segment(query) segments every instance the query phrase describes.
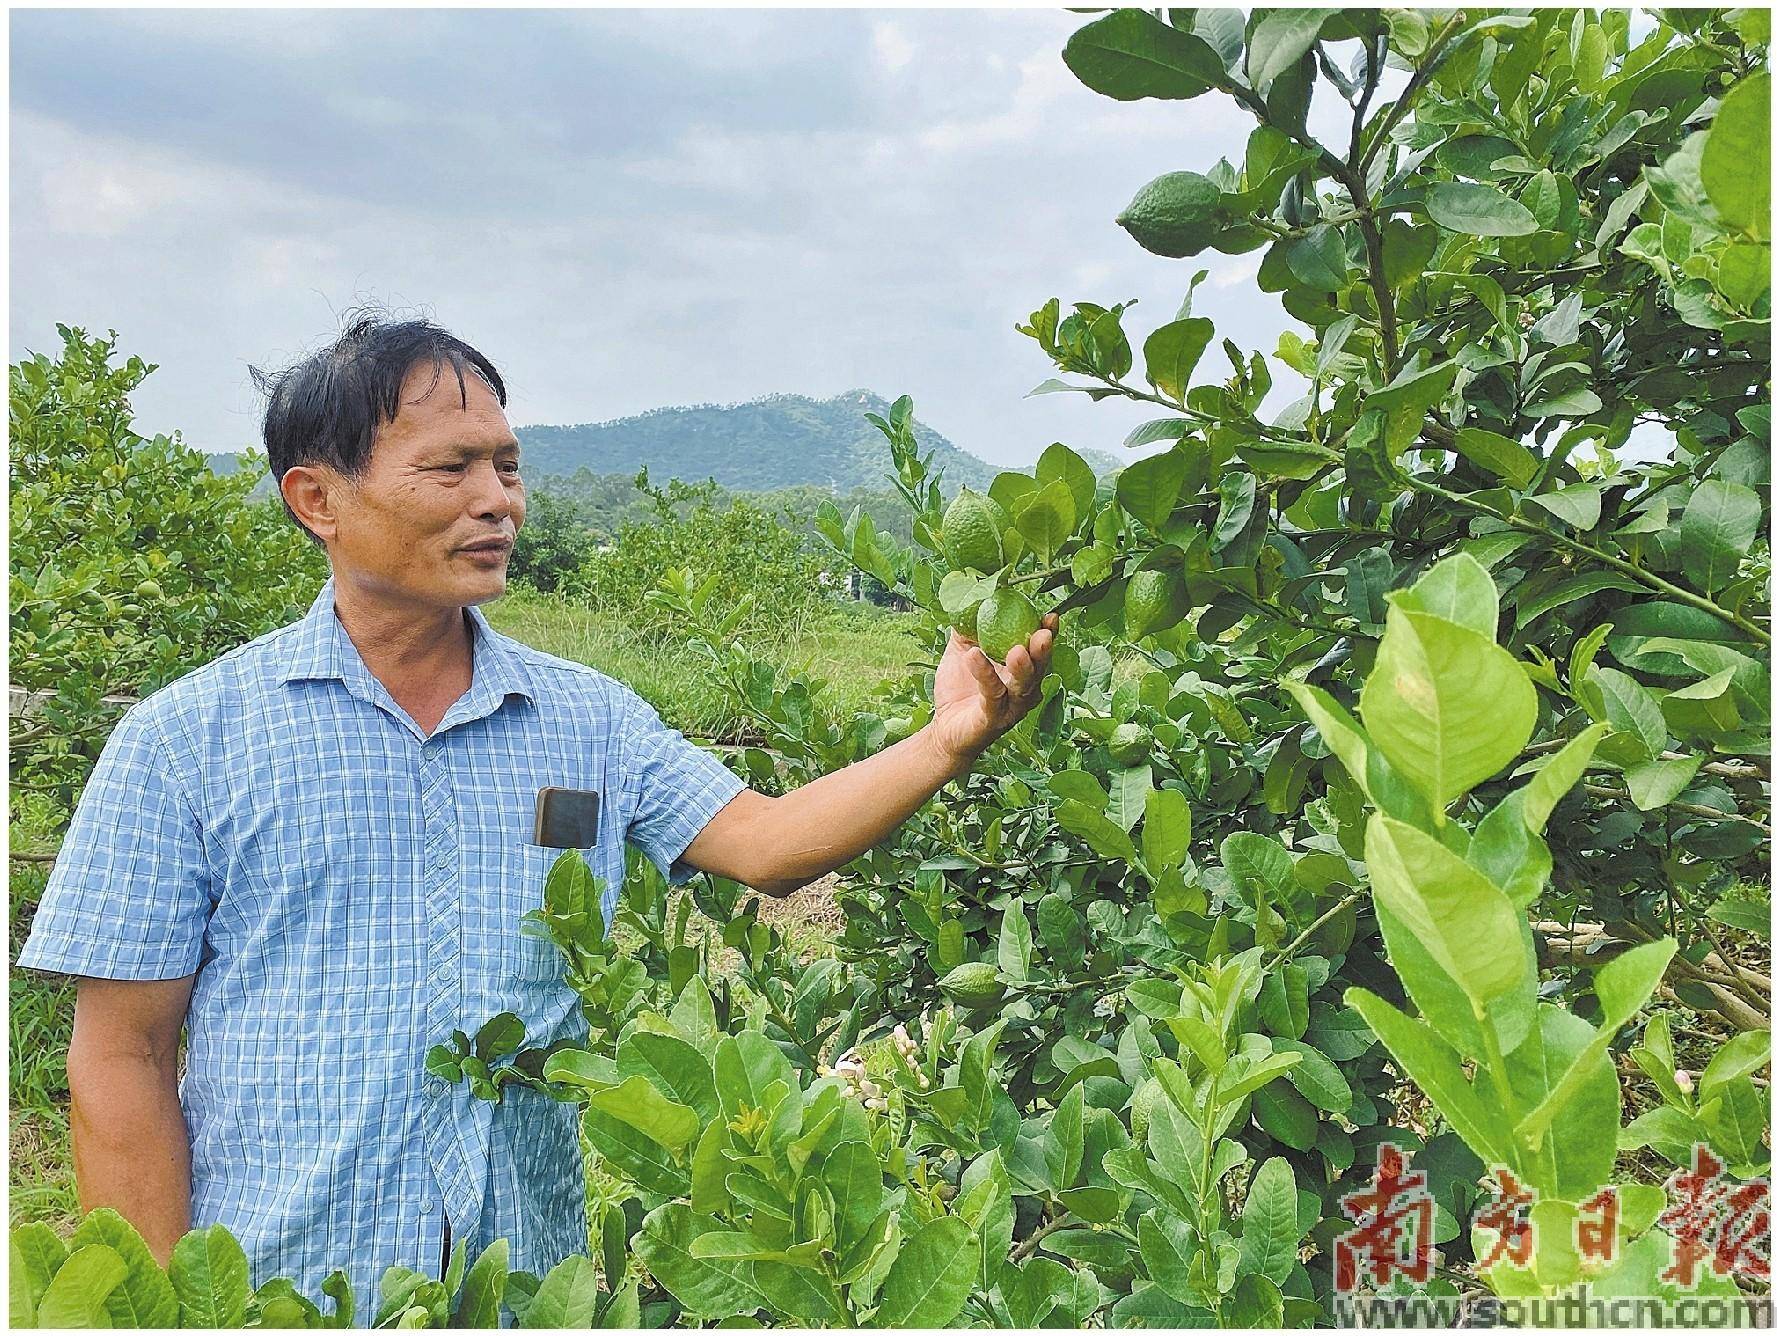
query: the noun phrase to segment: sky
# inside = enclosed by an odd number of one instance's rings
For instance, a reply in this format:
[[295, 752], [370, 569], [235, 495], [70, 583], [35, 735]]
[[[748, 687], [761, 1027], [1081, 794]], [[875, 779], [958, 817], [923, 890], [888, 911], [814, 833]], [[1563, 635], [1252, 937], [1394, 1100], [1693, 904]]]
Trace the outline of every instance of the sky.
[[[1186, 102], [1112, 102], [1079, 85], [1060, 59], [1065, 39], [1089, 17], [1057, 10], [110, 10], [14, 10], [11, 15], [11, 359], [58, 348], [57, 322], [118, 332], [121, 348], [161, 365], [135, 395], [139, 431], [173, 431], [207, 452], [257, 447], [261, 403], [248, 368], [278, 368], [328, 340], [346, 310], [364, 302], [435, 319], [485, 352], [506, 376], [513, 424], [596, 422], [675, 403], [736, 402], [783, 391], [824, 398], [857, 387], [912, 396], [920, 419], [996, 466], [1027, 464], [1052, 441], [1113, 451], [1152, 408], [1027, 392], [1054, 371], [1035, 343], [1013, 329], [1047, 299], [1140, 302], [1125, 320], [1135, 342], [1172, 317], [1197, 268], [1210, 271], [1193, 307], [1242, 348], [1271, 353], [1291, 318], [1252, 282], [1262, 252], [1171, 261], [1142, 251], [1113, 221], [1136, 190], [1160, 173], [1241, 160], [1252, 118], [1217, 93]], [[1304, 389], [1275, 362], [1271, 413]], [[1214, 348], [1198, 379], [1227, 374]]]

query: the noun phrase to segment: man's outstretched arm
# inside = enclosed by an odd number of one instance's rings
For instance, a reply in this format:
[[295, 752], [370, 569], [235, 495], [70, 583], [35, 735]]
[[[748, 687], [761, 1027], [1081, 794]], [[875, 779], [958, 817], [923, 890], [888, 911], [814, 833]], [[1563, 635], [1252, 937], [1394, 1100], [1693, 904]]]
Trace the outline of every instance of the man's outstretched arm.
[[886, 838], [945, 783], [969, 770], [980, 753], [1036, 704], [1053, 646], [1056, 617], [1051, 613], [1025, 645], [1012, 648], [1003, 666], [992, 662], [973, 642], [953, 633], [935, 676], [933, 718], [926, 727], [870, 758], [826, 775], [777, 799], [747, 789], [729, 802], [685, 849], [684, 861], [699, 869], [738, 880], [769, 895], [784, 895], [855, 858]]
[[176, 1089], [178, 1045], [195, 975], [173, 980], [142, 981], [81, 978], [67, 1064], [70, 1093], [74, 1168], [81, 1211], [111, 1206], [137, 1229], [158, 1262], [165, 1267], [177, 1242], [190, 1228], [190, 1141]]

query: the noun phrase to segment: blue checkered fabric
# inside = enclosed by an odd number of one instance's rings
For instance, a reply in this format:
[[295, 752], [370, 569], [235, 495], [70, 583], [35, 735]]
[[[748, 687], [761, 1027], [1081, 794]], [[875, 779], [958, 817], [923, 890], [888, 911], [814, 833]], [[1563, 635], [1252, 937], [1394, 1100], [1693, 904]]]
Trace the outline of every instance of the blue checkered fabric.
[[181, 1100], [191, 1139], [192, 1224], [225, 1224], [245, 1245], [256, 1283], [285, 1274], [312, 1297], [332, 1268], [346, 1269], [367, 1321], [385, 1268], [399, 1263], [436, 1276], [445, 1228], [475, 1249], [505, 1236], [514, 1268], [540, 1273], [587, 1244], [575, 1106], [510, 1086], [498, 1107], [424, 1074], [427, 1048], [504, 1010], [519, 1014], [534, 1045], [586, 1032], [553, 945], [519, 935], [521, 915], [540, 905], [544, 875], [559, 851], [530, 844], [538, 788], [594, 789], [602, 796], [597, 845], [585, 854], [606, 885], [607, 916], [624, 876], [626, 839], [680, 883], [693, 873], [679, 855], [712, 816], [746, 786], [714, 756], [688, 742], [633, 691], [588, 667], [550, 656], [495, 633], [473, 608], [473, 684], [428, 737], [368, 670], [336, 615], [330, 581], [303, 620], [241, 647], [133, 705], [110, 737], [77, 809], [18, 964], [77, 976], [164, 980], [194, 974]]

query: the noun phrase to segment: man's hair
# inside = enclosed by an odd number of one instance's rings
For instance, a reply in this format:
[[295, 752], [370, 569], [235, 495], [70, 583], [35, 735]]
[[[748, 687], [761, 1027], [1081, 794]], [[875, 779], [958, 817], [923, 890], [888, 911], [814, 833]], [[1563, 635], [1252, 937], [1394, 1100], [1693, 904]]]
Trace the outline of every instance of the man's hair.
[[[369, 312], [349, 312], [339, 338], [275, 375], [251, 368], [254, 384], [267, 398], [262, 432], [273, 481], [280, 486], [285, 473], [293, 466], [322, 464], [355, 482], [368, 467], [377, 430], [398, 415], [403, 384], [416, 365], [431, 364], [435, 386], [447, 366], [454, 372], [463, 403], [467, 407], [466, 371], [485, 382], [504, 408], [507, 398], [502, 376], [483, 354], [445, 330], [423, 319], [393, 321]], [[322, 541], [297, 519], [285, 501], [286, 514], [318, 545]]]

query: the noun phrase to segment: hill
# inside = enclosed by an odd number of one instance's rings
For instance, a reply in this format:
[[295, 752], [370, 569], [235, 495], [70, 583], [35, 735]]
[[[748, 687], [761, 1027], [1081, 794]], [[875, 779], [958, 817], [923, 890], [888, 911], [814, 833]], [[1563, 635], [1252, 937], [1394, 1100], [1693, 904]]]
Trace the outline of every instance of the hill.
[[[628, 493], [627, 480], [645, 467], [658, 484], [672, 477], [693, 482], [711, 478], [728, 490], [758, 492], [807, 487], [841, 498], [855, 492], [882, 493], [893, 490], [887, 441], [863, 416], [869, 411], [886, 417], [890, 401], [861, 388], [823, 401], [796, 394], [777, 394], [741, 404], [668, 406], [612, 421], [573, 425], [528, 425], [514, 428], [524, 449], [524, 471], [534, 490], [563, 490], [563, 484], [575, 479], [566, 491]], [[923, 451], [932, 451], [946, 495], [965, 485], [984, 491], [1000, 469], [959, 448], [939, 432], [915, 418], [915, 434]], [[1087, 450], [1087, 459], [1101, 475], [1127, 462]], [[210, 455], [211, 469], [222, 474], [240, 467], [238, 455]], [[605, 497], [620, 510], [634, 497]], [[255, 495], [272, 493], [269, 480], [263, 480]]]
[[[633, 473], [646, 466], [653, 476], [698, 480], [711, 478], [731, 489], [761, 491], [807, 483], [844, 492], [856, 487], [880, 488], [888, 485], [890, 465], [886, 441], [863, 417], [867, 411], [887, 416], [889, 401], [864, 389], [821, 400], [783, 393], [740, 404], [665, 407], [607, 422], [569, 426], [526, 426], [514, 428], [524, 448], [526, 471], [535, 477], [573, 475], [583, 466], [595, 474]], [[997, 470], [916, 420], [915, 431], [923, 449], [935, 451], [934, 465], [943, 469], [947, 491], [964, 484], [984, 489]]]

